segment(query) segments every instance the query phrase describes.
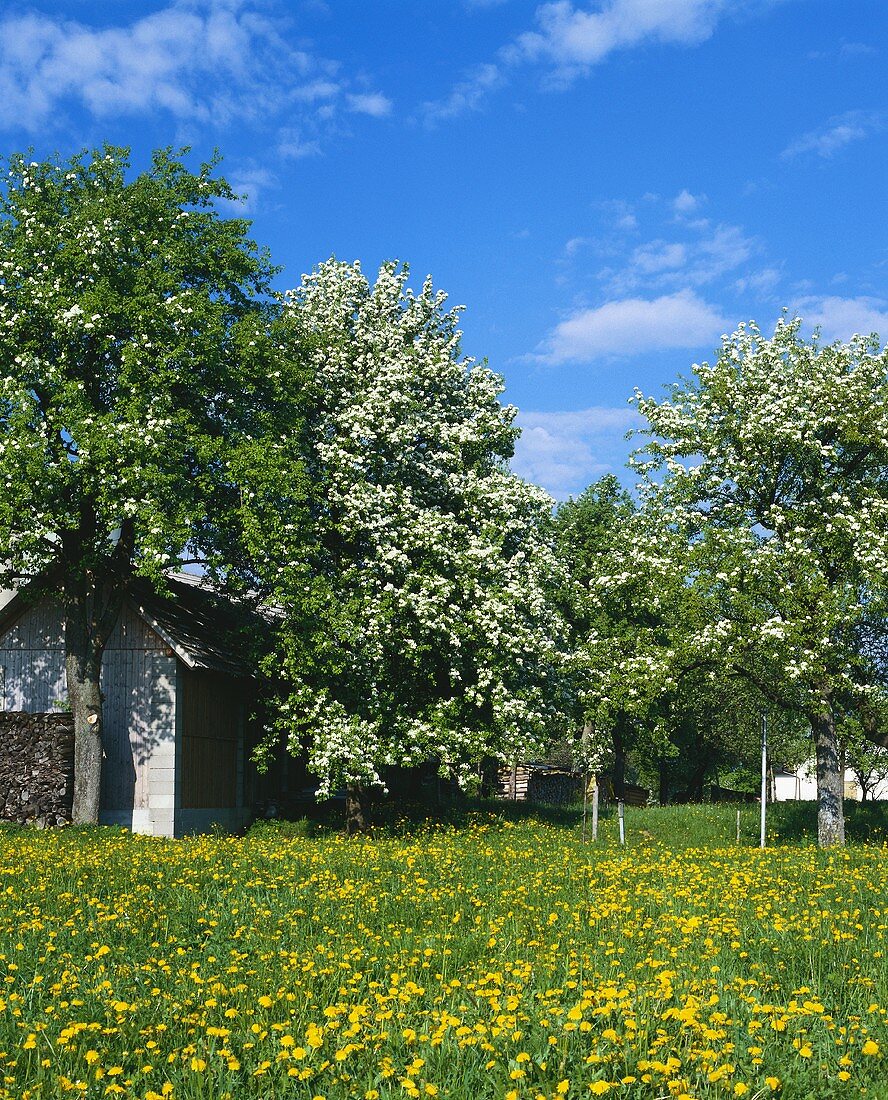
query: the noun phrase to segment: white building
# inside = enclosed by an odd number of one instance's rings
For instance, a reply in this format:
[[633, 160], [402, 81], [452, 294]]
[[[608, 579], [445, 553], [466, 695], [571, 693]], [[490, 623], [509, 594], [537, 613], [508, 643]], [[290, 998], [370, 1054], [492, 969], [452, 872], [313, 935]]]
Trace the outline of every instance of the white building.
[[[817, 799], [816, 761], [812, 758], [794, 771], [775, 768], [774, 779], [775, 801], [813, 801]], [[860, 801], [863, 793], [852, 769], [846, 769], [844, 776], [844, 799]], [[868, 796], [874, 799], [888, 799], [888, 780], [882, 780]]]

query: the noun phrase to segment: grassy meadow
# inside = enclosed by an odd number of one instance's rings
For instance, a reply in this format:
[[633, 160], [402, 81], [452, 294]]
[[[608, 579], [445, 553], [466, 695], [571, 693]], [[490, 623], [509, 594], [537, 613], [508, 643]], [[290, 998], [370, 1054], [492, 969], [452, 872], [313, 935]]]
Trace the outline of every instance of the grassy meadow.
[[809, 842], [811, 807], [782, 807], [772, 818], [772, 849], [757, 850], [757, 809], [744, 808], [739, 846], [734, 807], [627, 810], [627, 846], [619, 848], [614, 818], [604, 821], [598, 844], [582, 844], [577, 813], [535, 813], [509, 807], [477, 809], [446, 825], [396, 823], [355, 841], [321, 825], [265, 825], [244, 838], [209, 837], [167, 842], [112, 830], [0, 831], [0, 1099], [19, 1100], [68, 1096], [188, 1100], [230, 1098], [533, 1098], [888, 1097], [888, 855], [880, 806], [855, 815], [850, 831], [869, 840], [823, 854]]

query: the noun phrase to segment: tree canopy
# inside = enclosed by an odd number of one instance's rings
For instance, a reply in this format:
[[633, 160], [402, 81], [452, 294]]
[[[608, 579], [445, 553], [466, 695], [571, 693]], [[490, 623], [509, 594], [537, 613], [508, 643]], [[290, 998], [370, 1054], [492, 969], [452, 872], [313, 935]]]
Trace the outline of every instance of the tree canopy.
[[514, 409], [499, 404], [502, 381], [485, 366], [461, 357], [457, 311], [445, 309], [445, 297], [427, 280], [417, 294], [408, 289], [406, 268], [386, 263], [372, 286], [356, 264], [324, 263], [288, 296], [285, 320], [292, 356], [307, 363], [313, 380], [307, 400], [304, 465], [310, 480], [309, 523], [302, 527], [278, 524], [275, 508], [255, 507], [255, 533], [260, 547], [273, 548], [265, 566], [272, 599], [282, 610], [279, 659], [289, 692], [282, 719], [297, 750], [304, 743], [324, 793], [346, 783], [354, 789], [382, 784], [384, 767], [432, 762], [465, 783], [481, 758], [541, 752], [558, 715], [560, 618], [552, 602], [560, 571], [551, 543], [551, 499], [507, 470], [515, 436]]
[[10, 158], [0, 203], [0, 584], [50, 576], [64, 608], [67, 679], [76, 732], [75, 820], [96, 820], [98, 811], [102, 716], [99, 677], [103, 651], [130, 580], [140, 574], [162, 585], [165, 571], [194, 556], [211, 569], [228, 565], [234, 543], [227, 520], [241, 500], [227, 460], [254, 437], [268, 433], [269, 410], [274, 409], [266, 298], [273, 267], [248, 236], [248, 222], [221, 217], [219, 203], [235, 196], [212, 162], [192, 173], [173, 150], [155, 152], [150, 168], [128, 182], [128, 150], [108, 146], [68, 161], [30, 162], [22, 154]]
[[[636, 462], [648, 479], [644, 509], [686, 548], [675, 567], [707, 607], [686, 644], [749, 680], [773, 704], [805, 714], [815, 739], [819, 794], [819, 835], [822, 845], [843, 842], [842, 785], [836, 718], [848, 706], [870, 714], [882, 694], [882, 671], [861, 643], [863, 627], [881, 617], [888, 573], [888, 354], [873, 338], [826, 345], [800, 337], [800, 320], [782, 321], [769, 339], [750, 324], [726, 338], [715, 364], [703, 364], [663, 402], [637, 395], [639, 408], [648, 420], [652, 438]], [[636, 554], [643, 560], [650, 551], [639, 544]]]

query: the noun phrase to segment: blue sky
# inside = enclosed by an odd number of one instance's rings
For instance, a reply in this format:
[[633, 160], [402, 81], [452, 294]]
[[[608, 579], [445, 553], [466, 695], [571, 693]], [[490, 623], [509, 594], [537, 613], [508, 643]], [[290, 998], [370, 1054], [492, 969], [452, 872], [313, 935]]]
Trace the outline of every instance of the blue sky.
[[69, 153], [105, 141], [132, 146], [137, 168], [156, 145], [191, 143], [197, 160], [219, 146], [228, 178], [244, 193], [257, 240], [270, 246], [287, 287], [323, 258], [359, 259], [368, 273], [387, 257], [408, 261], [417, 284], [427, 274], [466, 308], [464, 349], [504, 375], [523, 430], [514, 468], [561, 498], [625, 463], [633, 387], [657, 394], [695, 361], [711, 357], [722, 333], [751, 318], [767, 330], [785, 306], [832, 339], [888, 328], [888, 9], [883, 0], [484, 0], [190, 0], [7, 3], [0, 17], [0, 124], [3, 149]]

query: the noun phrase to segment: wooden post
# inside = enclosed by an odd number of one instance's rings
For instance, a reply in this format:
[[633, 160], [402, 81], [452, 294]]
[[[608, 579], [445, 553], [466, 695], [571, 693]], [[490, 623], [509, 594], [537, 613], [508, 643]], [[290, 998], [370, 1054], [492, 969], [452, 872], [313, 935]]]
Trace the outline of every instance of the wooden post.
[[512, 800], [517, 802], [517, 770], [518, 766], [516, 757], [513, 760], [511, 778], [511, 790]]
[[624, 808], [624, 804], [622, 800], [618, 802], [619, 835], [621, 846], [625, 844]]
[[760, 833], [760, 846], [763, 850], [766, 845], [766, 824], [767, 802], [767, 722], [766, 715], [762, 714], [761, 724], [762, 734], [761, 806]]
[[737, 811], [736, 830], [736, 841], [738, 845], [740, 842], [740, 818], [741, 816], [739, 808]]
[[592, 804], [592, 840], [597, 842], [599, 817], [599, 786], [597, 780], [597, 775], [593, 779]]

